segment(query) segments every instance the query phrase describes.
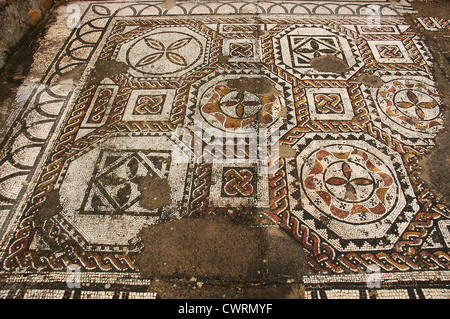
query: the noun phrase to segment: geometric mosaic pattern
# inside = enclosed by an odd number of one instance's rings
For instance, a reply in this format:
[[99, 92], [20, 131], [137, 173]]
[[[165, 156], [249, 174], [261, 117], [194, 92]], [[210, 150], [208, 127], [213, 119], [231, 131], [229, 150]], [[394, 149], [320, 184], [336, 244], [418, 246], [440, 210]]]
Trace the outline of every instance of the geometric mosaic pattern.
[[[379, 298], [428, 298], [449, 296], [450, 264], [450, 211], [436, 199], [418, 175], [417, 161], [432, 150], [435, 136], [444, 126], [439, 96], [434, 85], [431, 59], [425, 46], [402, 17], [398, 8], [380, 0], [379, 25], [374, 25], [369, 8], [374, 2], [344, 2], [339, 6], [326, 2], [181, 2], [168, 11], [150, 1], [117, 3], [84, 2], [81, 24], [69, 37], [38, 86], [34, 89], [2, 141], [6, 154], [2, 154], [0, 165], [0, 283], [8, 280], [19, 283], [29, 274], [29, 290], [16, 286], [9, 291], [0, 291], [0, 296], [34, 296], [75, 297], [49, 279], [65, 276], [68, 265], [78, 265], [86, 282], [99, 278], [116, 283], [101, 297], [147, 298], [155, 296], [143, 293], [135, 260], [142, 248], [137, 233], [143, 225], [156, 223], [164, 217], [198, 216], [206, 213], [236, 214], [230, 207], [239, 207], [241, 215], [256, 208], [263, 217], [258, 223], [276, 223], [296, 239], [307, 255], [309, 272], [304, 278], [307, 298], [370, 298], [366, 279], [368, 266], [378, 266], [385, 279], [377, 293]], [[250, 162], [248, 151], [240, 163], [213, 163], [206, 161], [178, 163], [173, 159], [171, 134], [178, 126], [193, 131], [195, 121], [224, 132], [252, 127], [257, 123], [266, 128], [277, 127], [280, 133], [279, 144], [291, 146], [297, 154], [291, 158], [277, 158], [277, 169], [265, 174], [259, 163]], [[172, 205], [151, 211], [139, 206], [138, 178], [147, 175], [167, 178], [171, 187]], [[83, 79], [90, 79], [91, 70], [98, 61], [126, 63], [128, 71], [113, 75], [98, 83], [82, 81], [73, 87], [61, 87], [57, 80], [76, 66], [83, 67]], [[347, 62], [348, 70], [341, 74], [312, 69], [310, 60], [321, 55], [332, 55]], [[50, 192], [56, 190], [60, 194], [62, 211], [42, 224], [36, 223], [36, 215]], [[280, 94], [276, 96], [253, 89], [240, 90], [231, 84], [233, 79], [253, 80], [257, 78], [269, 82]], [[376, 89], [357, 80], [363, 73], [379, 76], [384, 84]], [[119, 290], [124, 277], [133, 279], [125, 296]], [[76, 292], [82, 297], [95, 292], [88, 290]], [[422, 20], [424, 27], [432, 28], [431, 21]], [[25, 132], [18, 129], [24, 120], [27, 124]], [[283, 119], [278, 115], [281, 109], [287, 111]], [[48, 274], [47, 280], [36, 273]]]

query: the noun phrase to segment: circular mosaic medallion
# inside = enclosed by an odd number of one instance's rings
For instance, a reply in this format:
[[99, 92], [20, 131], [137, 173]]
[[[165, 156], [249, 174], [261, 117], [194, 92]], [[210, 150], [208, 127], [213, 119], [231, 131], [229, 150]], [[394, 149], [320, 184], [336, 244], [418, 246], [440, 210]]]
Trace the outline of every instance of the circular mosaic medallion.
[[203, 118], [210, 124], [222, 130], [227, 130], [234, 131], [251, 127], [266, 127], [276, 121], [276, 115], [281, 106], [279, 100], [272, 94], [264, 94], [253, 92], [249, 89], [236, 89], [228, 85], [226, 80], [207, 89], [201, 97], [201, 104], [200, 111]]
[[376, 156], [363, 149], [347, 145], [329, 145], [310, 154], [305, 161], [301, 171], [301, 178], [305, 194], [317, 209], [328, 216], [338, 220], [354, 224], [370, 223], [380, 219], [391, 211], [395, 205], [399, 188], [394, 177], [394, 173]]
[[135, 42], [127, 51], [127, 63], [140, 72], [157, 75], [173, 74], [185, 70], [194, 64], [201, 58], [203, 51], [202, 45], [200, 41], [189, 34], [181, 32], [169, 31], [154, 33]]
[[434, 133], [442, 126], [443, 122], [440, 110], [440, 101], [437, 90], [429, 85], [413, 80], [395, 80], [385, 84], [379, 89], [377, 99], [379, 107], [384, 114], [402, 127], [412, 131], [427, 133]]

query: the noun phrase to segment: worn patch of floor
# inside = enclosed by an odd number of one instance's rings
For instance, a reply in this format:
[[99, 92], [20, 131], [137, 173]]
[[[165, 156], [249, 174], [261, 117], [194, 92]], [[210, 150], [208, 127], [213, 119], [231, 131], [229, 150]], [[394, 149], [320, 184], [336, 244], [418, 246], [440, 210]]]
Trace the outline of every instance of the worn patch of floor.
[[[450, 28], [448, 22], [448, 18], [450, 14], [450, 2], [437, 0], [430, 2], [415, 1], [411, 3], [418, 12], [406, 16], [411, 21], [417, 20], [417, 24], [413, 24], [415, 32], [419, 33], [432, 54], [434, 62], [433, 73], [442, 102], [441, 110], [446, 121], [450, 118], [450, 96], [449, 92], [450, 74]], [[439, 132], [436, 138], [436, 145], [429, 154], [420, 159], [419, 164], [421, 168], [421, 175], [434, 194], [442, 201], [448, 204], [450, 196], [450, 187], [447, 181], [450, 177], [450, 170], [448, 169], [450, 162], [450, 154], [448, 146], [450, 139], [450, 132], [447, 126]]]
[[342, 74], [346, 73], [349, 69], [347, 64], [344, 60], [339, 58], [334, 55], [330, 54], [320, 55], [316, 56], [309, 61], [314, 70], [321, 72], [329, 72], [333, 73]]
[[39, 40], [40, 48], [22, 65], [14, 54], [5, 74], [24, 74], [14, 98], [14, 88], [4, 91], [2, 104], [12, 110], [8, 120], [3, 120], [0, 168], [0, 297], [18, 298], [449, 298], [450, 213], [447, 207], [448, 109], [448, 17], [443, 12], [447, 4], [433, 3], [443, 11], [433, 17], [425, 4], [402, 1], [304, 1], [300, 2], [180, 1], [73, 1], [79, 10], [80, 24], [69, 26], [67, 3], [54, 8]]
[[[190, 219], [186, 218], [145, 227], [138, 235], [142, 239], [144, 248], [141, 254], [137, 257], [136, 263], [143, 278], [151, 278], [160, 282], [179, 282], [179, 289], [183, 291], [182, 281], [191, 286], [203, 290], [195, 293], [198, 298], [203, 295], [210, 297], [215, 286], [221, 288], [214, 294], [220, 297], [223, 291], [236, 293], [237, 289], [244, 289], [240, 297], [257, 292], [271, 298], [286, 298], [293, 293], [291, 289], [302, 289], [302, 276], [308, 272], [305, 253], [295, 240], [277, 227], [251, 227], [235, 221], [231, 221], [222, 216], [204, 216]], [[277, 285], [286, 289], [278, 294], [273, 294]], [[181, 297], [183, 293], [171, 293], [171, 297]], [[166, 294], [163, 288], [158, 294]], [[211, 289], [202, 289], [207, 286]], [[296, 296], [301, 299], [301, 294]]]

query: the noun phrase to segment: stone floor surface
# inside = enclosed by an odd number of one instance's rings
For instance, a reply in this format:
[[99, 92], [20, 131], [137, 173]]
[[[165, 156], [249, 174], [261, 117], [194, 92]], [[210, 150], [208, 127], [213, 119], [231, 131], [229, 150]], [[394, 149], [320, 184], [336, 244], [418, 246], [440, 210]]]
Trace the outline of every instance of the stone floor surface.
[[59, 1], [37, 26], [32, 40], [12, 55], [3, 70], [2, 110], [0, 136], [0, 298], [303, 298], [307, 299], [392, 298], [450, 298], [450, 212], [448, 208], [448, 120], [449, 6], [445, 2], [371, 1], [134, 1]]

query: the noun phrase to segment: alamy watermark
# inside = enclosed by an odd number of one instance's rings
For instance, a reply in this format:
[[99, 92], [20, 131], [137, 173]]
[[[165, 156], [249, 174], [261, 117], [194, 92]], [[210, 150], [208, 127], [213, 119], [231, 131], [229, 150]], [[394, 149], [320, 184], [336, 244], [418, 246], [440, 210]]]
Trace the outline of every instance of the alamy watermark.
[[81, 268], [80, 266], [75, 264], [70, 264], [72, 265], [68, 265], [66, 271], [68, 274], [66, 281], [67, 286], [69, 289], [73, 289], [77, 288], [77, 289], [81, 288]]
[[365, 12], [369, 13], [369, 16], [366, 18], [367, 22], [368, 25], [379, 26], [381, 25], [381, 11], [382, 7], [379, 5], [375, 4], [371, 4], [369, 5], [363, 9]]
[[377, 289], [381, 288], [381, 284], [383, 279], [382, 276], [381, 269], [378, 265], [372, 264], [368, 265], [366, 271], [368, 275], [366, 281], [368, 288], [373, 289]]
[[81, 9], [79, 5], [75, 4], [69, 4], [66, 9], [66, 13], [70, 15], [66, 18], [66, 26], [70, 29], [76, 28], [80, 28], [81, 14]]
[[225, 131], [209, 127], [202, 127], [202, 123], [195, 122], [193, 130], [181, 127], [176, 128], [172, 133], [171, 139], [175, 142], [172, 151], [172, 160], [176, 163], [187, 163], [191, 162], [198, 163], [257, 163], [262, 169], [261, 173], [268, 173], [276, 171], [279, 165], [279, 142], [280, 136], [278, 128], [266, 128], [262, 127], [256, 128], [249, 128]]

